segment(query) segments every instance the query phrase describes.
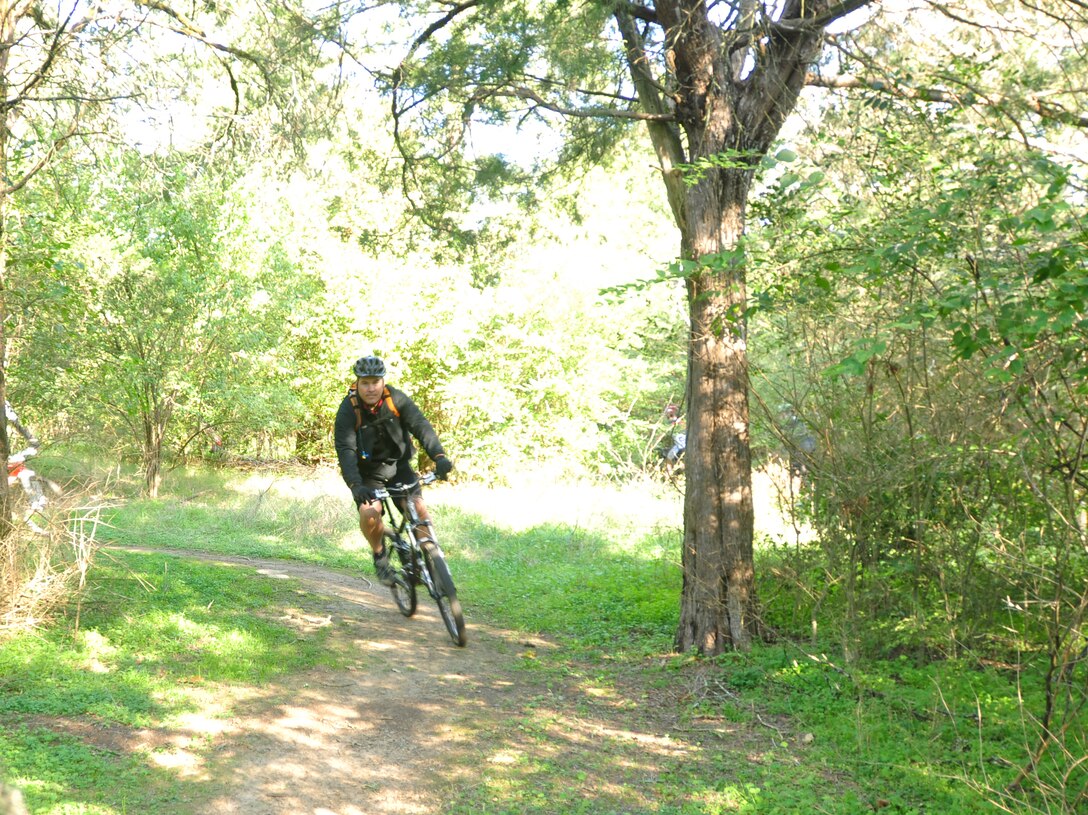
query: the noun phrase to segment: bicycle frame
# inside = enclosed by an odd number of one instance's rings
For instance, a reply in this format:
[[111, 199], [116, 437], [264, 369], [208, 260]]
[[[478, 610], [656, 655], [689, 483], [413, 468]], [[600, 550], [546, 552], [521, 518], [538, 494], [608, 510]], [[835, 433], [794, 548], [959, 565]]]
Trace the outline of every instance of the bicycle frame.
[[410, 551], [402, 553], [402, 562], [412, 564], [412, 574], [408, 576], [416, 582], [424, 584], [432, 598], [438, 600], [438, 593], [422, 555], [423, 542], [434, 543], [433, 534], [421, 541], [416, 534], [416, 528], [421, 527], [433, 528], [432, 521], [420, 519], [410, 491], [418, 484], [425, 484], [433, 482], [434, 476], [425, 476], [414, 484], [394, 484], [385, 489], [380, 489], [375, 492], [383, 505], [383, 512], [388, 518], [395, 543], [399, 541], [406, 541]]
[[[382, 502], [383, 514], [387, 514], [390, 522], [385, 531], [386, 545], [394, 547], [399, 565], [391, 590], [401, 614], [412, 617], [417, 607], [416, 586], [423, 585], [437, 604], [445, 626], [456, 645], [464, 646], [466, 642], [464, 619], [453, 581], [443, 553], [434, 537], [431, 521], [420, 519], [412, 491], [419, 484], [429, 484], [435, 480], [434, 474], [428, 474], [413, 484], [396, 484], [375, 491], [376, 498]], [[419, 528], [426, 528], [427, 534], [421, 537], [416, 534]]]

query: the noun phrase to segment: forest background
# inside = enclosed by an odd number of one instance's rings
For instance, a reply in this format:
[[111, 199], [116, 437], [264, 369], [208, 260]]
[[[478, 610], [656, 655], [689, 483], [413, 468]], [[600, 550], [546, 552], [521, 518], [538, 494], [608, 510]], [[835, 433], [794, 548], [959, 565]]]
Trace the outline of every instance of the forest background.
[[[688, 334], [687, 274], [644, 129], [637, 120], [555, 136], [559, 116], [530, 101], [471, 125], [456, 148], [462, 181], [409, 162], [388, 114], [389, 43], [404, 43], [411, 18], [389, 13], [346, 45], [343, 9], [308, 16], [282, 5], [240, 15], [209, 5], [161, 16], [162, 4], [121, 4], [69, 36], [95, 31], [94, 47], [57, 51], [49, 75], [35, 68], [60, 38], [9, 2], [5, 77], [8, 94], [3, 207], [5, 394], [47, 445], [137, 464], [153, 497], [170, 467], [196, 459], [330, 461], [330, 424], [357, 355], [377, 352], [390, 364], [390, 382], [414, 396], [456, 458], [458, 478], [502, 484], [529, 470], [560, 480], [628, 480], [659, 470], [667, 403], [685, 406]], [[757, 469], [801, 467], [804, 479], [780, 480], [793, 534], [757, 541], [760, 579], [774, 579], [760, 613], [775, 635], [819, 639], [829, 630], [847, 660], [889, 655], [1032, 666], [1043, 686], [1034, 760], [1056, 760], [1059, 775], [1083, 764], [1088, 671], [1088, 475], [1088, 244], [1085, 225], [1084, 7], [1076, 1], [1042, 9], [1017, 1], [890, 5], [839, 36], [822, 63], [867, 68], [859, 56], [876, 41], [887, 59], [877, 80], [809, 88], [756, 175], [744, 238], [753, 459]], [[693, 180], [712, 166], [682, 168]]]

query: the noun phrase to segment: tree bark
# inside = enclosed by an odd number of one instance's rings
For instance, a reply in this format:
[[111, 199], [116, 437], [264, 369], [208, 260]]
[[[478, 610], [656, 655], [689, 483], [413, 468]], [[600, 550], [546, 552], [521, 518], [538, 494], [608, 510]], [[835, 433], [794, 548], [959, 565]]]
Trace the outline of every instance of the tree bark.
[[166, 431], [172, 411], [172, 399], [161, 393], [158, 387], [152, 385], [145, 388], [145, 398], [143, 422], [144, 435], [143, 444], [143, 460], [146, 494], [151, 498], [157, 498], [162, 480], [162, 468], [163, 448]]
[[[746, 291], [743, 263], [733, 261], [691, 277], [688, 282], [690, 322], [688, 397], [688, 435], [682, 564], [684, 580], [676, 648], [714, 655], [730, 647], [747, 648], [757, 630], [754, 612], [753, 517], [748, 422], [748, 385], [745, 307]], [[691, 242], [697, 247], [721, 240], [717, 250], [736, 245], [743, 231], [743, 207], [749, 180], [744, 173], [731, 173], [714, 178], [715, 194], [707, 197], [693, 195], [688, 204], [694, 215], [709, 208], [720, 225], [712, 236], [696, 232]], [[701, 258], [717, 253], [695, 250]]]

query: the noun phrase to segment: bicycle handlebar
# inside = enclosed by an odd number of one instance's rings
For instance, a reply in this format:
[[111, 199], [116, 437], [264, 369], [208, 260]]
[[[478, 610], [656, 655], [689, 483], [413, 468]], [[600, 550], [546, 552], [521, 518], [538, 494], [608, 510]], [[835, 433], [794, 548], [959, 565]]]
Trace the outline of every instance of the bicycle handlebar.
[[415, 481], [407, 484], [398, 483], [389, 485], [385, 488], [378, 488], [374, 490], [374, 495], [377, 500], [384, 500], [391, 497], [402, 497], [407, 495], [411, 489], [418, 485], [425, 485], [433, 483], [438, 477], [432, 472], [424, 475]]

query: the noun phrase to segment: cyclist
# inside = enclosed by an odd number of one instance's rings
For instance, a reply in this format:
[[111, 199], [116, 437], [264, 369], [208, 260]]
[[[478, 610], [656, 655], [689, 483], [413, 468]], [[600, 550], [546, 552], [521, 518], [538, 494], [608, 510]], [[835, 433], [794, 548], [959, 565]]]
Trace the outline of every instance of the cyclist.
[[417, 484], [410, 493], [421, 519], [429, 522], [430, 515], [423, 502], [417, 475], [412, 466], [413, 451], [412, 436], [435, 463], [436, 474], [444, 480], [453, 466], [432, 426], [414, 402], [403, 391], [385, 385], [386, 365], [378, 356], [363, 356], [354, 363], [353, 370], [356, 380], [339, 406], [334, 425], [334, 441], [341, 472], [358, 509], [360, 529], [372, 549], [376, 574], [383, 585], [393, 585], [394, 574], [383, 538], [384, 527], [381, 502], [375, 499], [375, 489], [392, 483]]

